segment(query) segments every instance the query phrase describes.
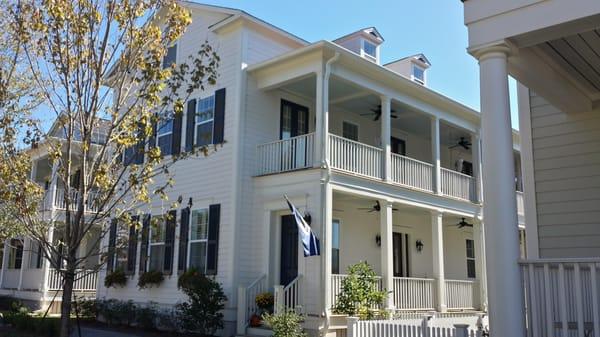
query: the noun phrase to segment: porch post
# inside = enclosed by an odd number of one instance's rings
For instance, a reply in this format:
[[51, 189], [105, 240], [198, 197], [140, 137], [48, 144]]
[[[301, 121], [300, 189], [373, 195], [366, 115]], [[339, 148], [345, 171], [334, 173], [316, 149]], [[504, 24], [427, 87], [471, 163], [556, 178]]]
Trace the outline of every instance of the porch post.
[[432, 237], [432, 249], [433, 275], [436, 281], [436, 299], [437, 297], [436, 308], [439, 312], [444, 312], [447, 310], [445, 289], [444, 255], [443, 248], [443, 213], [439, 211], [431, 211]]
[[314, 160], [313, 167], [319, 167], [326, 161], [325, 152], [328, 128], [328, 119], [326, 110], [324, 107], [324, 77], [322, 71], [318, 71], [316, 74], [316, 88], [315, 111], [315, 137]]
[[5, 240], [4, 241], [3, 251], [2, 260], [2, 267], [0, 271], [0, 289], [3, 288], [4, 284], [3, 279], [4, 281], [4, 273], [7, 268], [8, 260], [7, 262], [8, 256], [8, 251], [9, 239]]
[[388, 292], [393, 291], [387, 295], [385, 304], [387, 309], [394, 309], [393, 278], [393, 239], [392, 202], [385, 200], [380, 200], [381, 207], [380, 214], [381, 255], [382, 286], [384, 290]]
[[484, 233], [484, 225], [482, 221], [476, 220], [473, 227], [473, 234], [475, 254], [476, 268], [476, 275], [478, 283], [479, 289], [479, 302], [480, 310], [486, 312], [488, 307], [487, 298], [487, 290], [486, 285], [487, 285], [485, 265], [485, 256]]
[[23, 250], [21, 262], [21, 267], [19, 271], [19, 279], [18, 283], [17, 290], [22, 290], [22, 287], [23, 275], [25, 267], [29, 265], [30, 254], [29, 252], [31, 244], [29, 243], [32, 241], [26, 238], [23, 238]]
[[381, 98], [381, 144], [383, 157], [382, 166], [383, 173], [382, 178], [386, 181], [391, 181], [391, 148], [390, 144], [391, 138], [391, 100], [389, 97], [382, 95]]
[[431, 120], [431, 145], [433, 169], [433, 175], [432, 179], [433, 185], [433, 192], [436, 194], [441, 194], [441, 181], [440, 146], [440, 124], [438, 116], [433, 116]]
[[474, 201], [479, 203], [482, 202], [482, 198], [481, 169], [481, 159], [480, 140], [480, 135], [475, 133], [471, 135], [472, 150], [473, 162], [473, 175], [475, 179], [475, 184], [473, 193], [473, 197]]
[[518, 263], [519, 256], [518, 227], [514, 181], [514, 164], [508, 84], [507, 57], [510, 50], [508, 46], [502, 44], [485, 48], [477, 53], [480, 69], [481, 105], [481, 126], [484, 181], [484, 205], [487, 270], [490, 327], [492, 336], [506, 336], [523, 337], [525, 333], [523, 291]]
[[331, 309], [331, 285], [332, 263], [331, 253], [332, 249], [332, 188], [330, 184], [324, 181], [323, 184], [323, 227], [323, 239], [320, 241], [323, 242], [321, 253], [324, 269], [323, 276], [324, 274], [323, 287], [324, 293], [323, 295], [324, 311]]
[[[48, 259], [43, 259], [43, 281], [42, 288], [43, 298], [45, 301], [48, 297], [49, 284], [50, 270], [52, 266]], [[54, 228], [55, 226], [53, 222], [52, 224], [48, 230], [48, 239], [47, 237], [48, 242], [53, 243], [54, 233]]]

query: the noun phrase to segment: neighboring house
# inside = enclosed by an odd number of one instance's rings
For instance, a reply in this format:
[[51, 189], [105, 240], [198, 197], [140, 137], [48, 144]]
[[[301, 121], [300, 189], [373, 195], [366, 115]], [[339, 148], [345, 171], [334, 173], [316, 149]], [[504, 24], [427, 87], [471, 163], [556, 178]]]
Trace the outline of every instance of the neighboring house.
[[[52, 312], [58, 312], [62, 298], [62, 277], [44, 257], [41, 248], [37, 242], [27, 237], [19, 237], [6, 240], [1, 245], [0, 296], [5, 295], [18, 298], [31, 307], [37, 309], [47, 309], [49, 305]], [[47, 239], [59, 245], [61, 238], [61, 224], [64, 224], [66, 204], [64, 184], [57, 174], [58, 164], [54, 165], [49, 160], [49, 141], [65, 141], [65, 130], [61, 125], [59, 118], [48, 131], [47, 140], [28, 150], [32, 162], [31, 167], [31, 179], [42, 187], [45, 191], [44, 199], [40, 206], [39, 215], [44, 221], [55, 223], [53, 227], [49, 228]], [[96, 293], [97, 270], [100, 250], [99, 244], [101, 230], [90, 230], [90, 235], [84, 239], [78, 252], [79, 256], [89, 256], [84, 267], [77, 271], [74, 287], [74, 295], [78, 298], [94, 298]], [[93, 192], [91, 192], [85, 206], [86, 216], [95, 214], [99, 211], [93, 200]], [[101, 131], [106, 127], [101, 124], [98, 128], [98, 136], [94, 137], [91, 143], [105, 143], [105, 137]], [[73, 150], [74, 168], [78, 163], [77, 151]], [[72, 191], [71, 196], [71, 202], [78, 200], [76, 191]], [[78, 181], [78, 170], [72, 175], [73, 183]], [[80, 136], [76, 132], [74, 136], [76, 142]]]
[[[343, 328], [332, 311], [347, 267], [365, 259], [381, 277], [381, 286], [391, 292], [384, 307], [399, 312], [474, 312], [487, 310], [481, 204], [479, 113], [428, 88], [426, 72], [431, 63], [422, 55], [409, 56], [384, 66], [379, 64], [384, 39], [375, 28], [366, 28], [333, 41], [310, 43], [239, 10], [181, 1], [192, 13], [193, 20], [187, 31], [170, 50], [167, 58], [183, 62], [206, 39], [215, 47], [221, 59], [218, 83], [194, 94], [186, 104], [185, 115], [160, 127], [155, 141], [167, 155], [189, 150], [195, 145], [217, 145], [207, 156], [179, 161], [169, 170], [175, 174], [175, 185], [168, 191], [170, 200], [182, 200], [180, 209], [168, 210], [169, 205], [157, 199], [145, 208], [141, 233], [124, 229], [113, 234], [130, 243], [99, 275], [97, 298], [130, 300], [170, 307], [186, 298], [177, 288], [177, 275], [192, 266], [212, 277], [222, 285], [228, 298], [223, 335], [246, 334], [249, 317], [257, 310], [253, 299], [261, 291], [275, 291], [278, 303], [306, 314], [305, 328], [314, 335]], [[302, 210], [321, 242], [321, 256], [303, 258], [296, 226], [282, 196], [286, 195]], [[138, 290], [137, 283], [140, 273], [159, 270], [167, 276], [161, 286]], [[130, 275], [125, 287], [107, 288], [102, 285], [106, 273], [121, 268]], [[518, 163], [518, 134], [514, 133], [515, 145], [511, 152]], [[170, 211], [174, 220], [151, 221], [151, 217], [162, 217]], [[511, 194], [515, 195], [520, 179], [513, 182]], [[520, 178], [518, 164], [510, 171]]]
[[[469, 0], [464, 2], [465, 22], [469, 31], [469, 53], [479, 60], [481, 75], [481, 94], [484, 189], [488, 267], [488, 287], [492, 335], [502, 336], [536, 336], [598, 336], [600, 329], [599, 265], [600, 261], [600, 160], [600, 2], [596, 0], [563, 1], [559, 0], [527, 0], [505, 1]], [[519, 124], [522, 137], [522, 157], [524, 177], [527, 259], [518, 263], [516, 235], [513, 228], [516, 220], [511, 206], [514, 202], [508, 171], [511, 161], [508, 74], [518, 81]], [[493, 209], [503, 209], [511, 212], [496, 213]]]

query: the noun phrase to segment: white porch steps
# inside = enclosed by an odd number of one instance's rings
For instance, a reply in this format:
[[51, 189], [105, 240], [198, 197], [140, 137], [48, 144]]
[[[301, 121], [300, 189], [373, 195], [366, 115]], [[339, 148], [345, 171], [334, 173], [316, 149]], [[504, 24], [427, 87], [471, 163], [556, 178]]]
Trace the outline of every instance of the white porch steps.
[[264, 327], [247, 327], [245, 336], [248, 337], [269, 337], [273, 335], [273, 331], [271, 329]]

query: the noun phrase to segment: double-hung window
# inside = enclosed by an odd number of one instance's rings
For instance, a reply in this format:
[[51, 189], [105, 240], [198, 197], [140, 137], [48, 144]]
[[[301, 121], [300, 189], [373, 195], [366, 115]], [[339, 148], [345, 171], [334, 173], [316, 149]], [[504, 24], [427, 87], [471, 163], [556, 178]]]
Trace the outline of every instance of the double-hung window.
[[159, 216], [152, 219], [150, 226], [149, 258], [149, 262], [148, 271], [163, 271], [165, 251], [166, 225], [165, 216]]
[[332, 274], [339, 274], [340, 270], [339, 260], [340, 254], [339, 255], [340, 249], [340, 221], [335, 219], [334, 219], [332, 223], [332, 271], [331, 269]]
[[167, 118], [169, 119], [160, 120], [158, 124], [157, 133], [157, 144], [160, 149], [162, 155], [170, 155], [172, 152], [173, 127], [173, 118]]
[[214, 95], [203, 99], [200, 99], [197, 105], [196, 124], [196, 146], [203, 146], [208, 145], [213, 143], [214, 125], [214, 121], [215, 99]]
[[177, 53], [177, 45], [175, 44], [167, 49], [167, 51], [164, 57], [163, 58], [163, 69], [166, 68], [171, 67], [173, 63], [174, 64], [176, 63]]
[[375, 59], [377, 58], [377, 46], [374, 44], [366, 40], [363, 40], [363, 53]]
[[421, 84], [425, 84], [425, 70], [421, 67], [415, 64], [413, 64], [412, 67], [412, 79], [416, 82]]
[[31, 241], [30, 255], [29, 264], [29, 268], [34, 269], [38, 269], [42, 267], [43, 258], [43, 254], [41, 245], [37, 242], [33, 241]]
[[193, 268], [202, 273], [206, 273], [207, 245], [208, 237], [209, 215], [208, 209], [201, 209], [192, 211], [189, 239], [188, 244], [188, 249], [189, 259], [188, 257], [189, 268]]
[[114, 269], [116, 270], [127, 271], [127, 262], [128, 258], [127, 254], [128, 230], [126, 223], [120, 220], [117, 224], [116, 242], [115, 253], [115, 265]]
[[11, 239], [10, 243], [9, 258], [9, 263], [8, 268], [11, 269], [21, 269], [22, 265], [23, 253], [23, 244], [21, 240], [15, 239]]
[[475, 255], [474, 240], [467, 239], [466, 242], [466, 248], [467, 270], [467, 277], [471, 278], [475, 278], [476, 276], [475, 259]]
[[354, 141], [358, 141], [359, 135], [359, 129], [358, 125], [345, 121], [343, 121], [342, 130], [342, 136], [347, 139], [353, 140]]

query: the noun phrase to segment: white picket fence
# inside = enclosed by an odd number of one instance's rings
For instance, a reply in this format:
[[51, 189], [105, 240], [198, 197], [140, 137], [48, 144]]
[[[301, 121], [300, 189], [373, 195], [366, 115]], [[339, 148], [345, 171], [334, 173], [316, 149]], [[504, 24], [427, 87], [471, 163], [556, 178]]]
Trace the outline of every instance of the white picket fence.
[[382, 161], [383, 151], [379, 148], [358, 142], [332, 134], [329, 134], [329, 142], [330, 164], [332, 168], [368, 177], [382, 179]]
[[238, 335], [244, 335], [251, 316], [257, 312], [258, 308], [256, 304], [256, 296], [267, 291], [267, 280], [266, 275], [262, 275], [262, 276], [253, 281], [250, 285], [238, 287], [238, 296], [237, 319], [237, 329]]
[[[76, 271], [75, 277], [75, 281], [73, 285], [73, 291], [89, 292], [96, 291], [97, 279], [98, 271], [80, 269]], [[50, 269], [48, 277], [48, 290], [55, 291], [61, 291], [63, 288], [63, 276], [60, 272], [55, 269]]]
[[474, 329], [470, 329], [465, 325], [456, 325], [453, 327], [428, 326], [425, 319], [421, 325], [415, 325], [407, 324], [401, 321], [385, 320], [361, 321], [354, 317], [349, 317], [346, 336], [349, 337], [482, 337], [482, 332]]
[[307, 134], [291, 138], [258, 145], [257, 150], [257, 160], [258, 162], [257, 175], [263, 175], [290, 171], [312, 167], [314, 158], [314, 133]]
[[391, 178], [393, 182], [407, 186], [431, 192], [433, 188], [432, 177], [434, 167], [432, 164], [424, 162], [408, 157], [396, 154], [392, 154], [391, 159]]
[[600, 259], [551, 259], [529, 260], [520, 262], [525, 297], [527, 332], [528, 337], [543, 337], [548, 336], [559, 337], [598, 337], [600, 333]]
[[474, 200], [475, 183], [475, 179], [468, 175], [458, 172], [444, 168], [441, 168], [441, 182], [442, 184], [441, 189], [443, 194], [457, 198], [470, 201]]

